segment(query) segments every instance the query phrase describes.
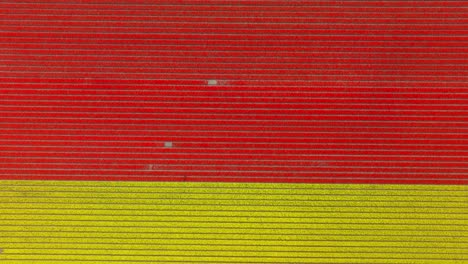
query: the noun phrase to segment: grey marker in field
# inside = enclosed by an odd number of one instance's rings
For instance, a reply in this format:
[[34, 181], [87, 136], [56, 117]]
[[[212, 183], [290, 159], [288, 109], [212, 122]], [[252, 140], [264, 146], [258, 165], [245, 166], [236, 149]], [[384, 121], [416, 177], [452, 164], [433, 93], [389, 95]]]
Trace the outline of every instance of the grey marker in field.
[[165, 148], [172, 148], [173, 147], [173, 143], [171, 142], [165, 142], [164, 145]]
[[216, 80], [208, 80], [208, 85], [211, 86], [219, 84], [218, 83], [218, 81]]

